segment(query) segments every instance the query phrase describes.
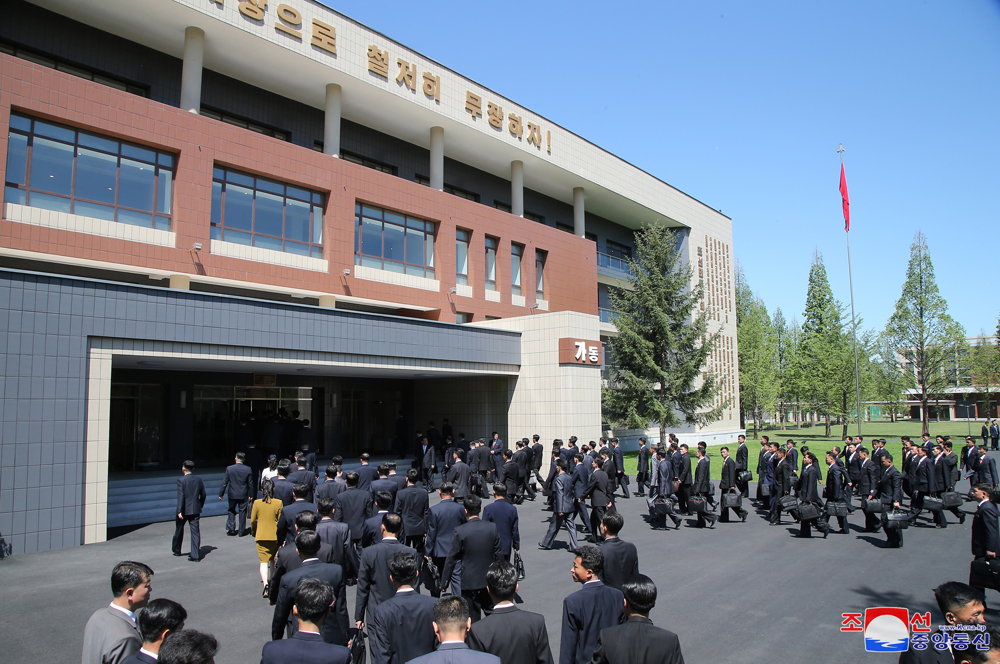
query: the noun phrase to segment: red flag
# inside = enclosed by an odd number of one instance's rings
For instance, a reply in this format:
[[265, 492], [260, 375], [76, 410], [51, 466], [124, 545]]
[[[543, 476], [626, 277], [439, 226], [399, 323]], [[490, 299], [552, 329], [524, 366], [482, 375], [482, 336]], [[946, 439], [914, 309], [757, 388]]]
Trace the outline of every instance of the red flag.
[[839, 190], [842, 196], [843, 211], [845, 222], [845, 232], [849, 232], [850, 224], [850, 206], [845, 170], [842, 162]]

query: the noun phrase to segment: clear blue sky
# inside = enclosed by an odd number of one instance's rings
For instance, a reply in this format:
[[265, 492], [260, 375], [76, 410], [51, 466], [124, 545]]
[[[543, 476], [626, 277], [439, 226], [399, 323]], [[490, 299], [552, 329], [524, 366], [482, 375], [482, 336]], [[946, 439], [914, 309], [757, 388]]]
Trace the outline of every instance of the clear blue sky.
[[849, 298], [845, 242], [839, 192], [838, 144], [843, 142], [852, 207], [851, 243], [856, 307], [867, 328], [882, 329], [900, 294], [912, 239], [918, 228], [927, 235], [939, 285], [953, 316], [972, 334], [995, 331], [1000, 302], [1000, 1], [808, 3], [776, 2], [456, 2], [378, 2], [347, 0], [328, 5], [552, 120], [728, 215], [733, 221], [735, 251], [752, 287], [769, 306], [801, 321], [810, 262], [817, 247], [823, 255], [835, 295], [847, 305]]

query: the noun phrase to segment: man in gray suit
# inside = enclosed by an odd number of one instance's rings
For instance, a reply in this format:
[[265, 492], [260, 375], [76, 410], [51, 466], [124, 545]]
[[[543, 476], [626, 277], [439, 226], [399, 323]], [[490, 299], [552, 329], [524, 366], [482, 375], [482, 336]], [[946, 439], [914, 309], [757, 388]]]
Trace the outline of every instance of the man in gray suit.
[[473, 651], [466, 645], [465, 640], [471, 626], [471, 620], [466, 602], [461, 596], [449, 596], [436, 600], [433, 610], [433, 623], [434, 631], [440, 644], [436, 651], [411, 660], [409, 664], [501, 664], [500, 658], [486, 653]]
[[152, 569], [141, 563], [124, 560], [114, 567], [111, 578], [113, 600], [109, 606], [97, 610], [89, 619], [84, 632], [82, 659], [82, 664], [118, 664], [128, 656], [138, 652], [142, 645], [142, 639], [136, 625], [136, 611], [145, 606], [150, 598]]

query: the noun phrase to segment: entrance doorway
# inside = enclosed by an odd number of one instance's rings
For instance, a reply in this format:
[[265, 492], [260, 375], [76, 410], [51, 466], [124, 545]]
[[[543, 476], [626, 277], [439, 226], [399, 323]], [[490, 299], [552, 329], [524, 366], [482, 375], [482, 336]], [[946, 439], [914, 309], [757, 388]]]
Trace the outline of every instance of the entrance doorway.
[[150, 384], [119, 384], [112, 384], [109, 417], [109, 472], [115, 472], [158, 469], [166, 459], [165, 404], [165, 391], [162, 385]]
[[402, 393], [397, 390], [371, 389], [348, 389], [341, 392], [343, 406], [341, 426], [341, 442], [342, 452], [348, 454], [359, 454], [363, 452], [380, 455], [392, 453], [395, 448], [396, 420], [402, 409]]

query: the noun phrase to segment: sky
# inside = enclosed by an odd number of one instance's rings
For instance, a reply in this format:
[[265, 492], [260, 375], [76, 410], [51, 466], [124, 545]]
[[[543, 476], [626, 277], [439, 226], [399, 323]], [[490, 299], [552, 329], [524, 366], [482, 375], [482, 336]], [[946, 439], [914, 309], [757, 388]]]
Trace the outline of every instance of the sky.
[[926, 234], [939, 287], [952, 315], [970, 335], [995, 332], [1000, 311], [1000, 149], [1000, 0], [843, 2], [832, 3], [677, 1], [607, 3], [536, 0], [531, 3], [344, 1], [325, 4], [555, 122], [732, 218], [735, 253], [751, 286], [772, 312], [780, 306], [786, 318], [802, 319], [810, 264], [816, 251], [822, 255], [835, 296], [846, 305], [850, 299], [844, 226], [839, 190], [840, 158], [836, 149], [842, 143], [851, 203], [851, 248], [855, 307], [865, 329], [882, 330], [900, 295], [914, 233]]

